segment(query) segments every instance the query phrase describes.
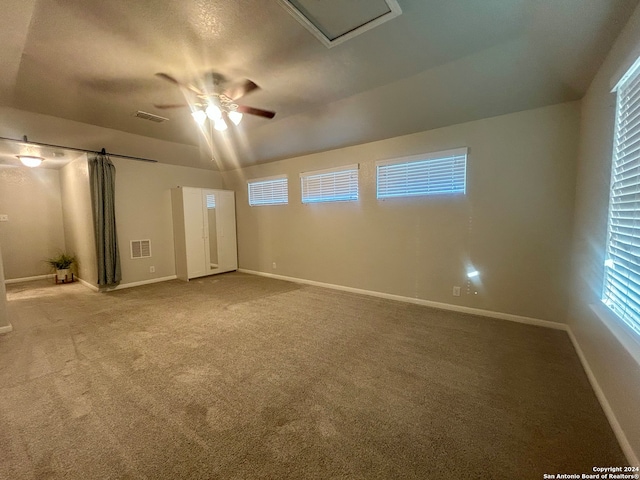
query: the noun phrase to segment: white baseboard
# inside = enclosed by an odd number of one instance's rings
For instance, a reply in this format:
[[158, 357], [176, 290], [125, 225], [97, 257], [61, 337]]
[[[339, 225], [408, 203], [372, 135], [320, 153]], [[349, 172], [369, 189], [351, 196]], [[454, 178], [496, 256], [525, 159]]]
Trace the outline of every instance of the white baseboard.
[[572, 343], [597, 398], [629, 464], [635, 466], [640, 466], [640, 463], [603, 391], [591, 369], [581, 348], [569, 325], [561, 323], [510, 314], [448, 304], [420, 299], [332, 284], [244, 269], [238, 269], [239, 272], [299, 283], [344, 291], [400, 301], [447, 310], [478, 315], [566, 331]]
[[239, 272], [310, 285], [382, 298], [446, 310], [505, 320], [560, 330], [567, 330], [566, 324], [523, 316], [468, 307], [437, 302], [416, 298], [362, 289], [298, 278], [244, 269], [238, 269]]
[[78, 281], [88, 288], [96, 292], [105, 292], [124, 289], [134, 287], [167, 281], [176, 279], [177, 278], [176, 274], [171, 276], [161, 277], [142, 281], [126, 283], [127, 284], [121, 284], [115, 287], [99, 287], [84, 280], [80, 278], [76, 277]]
[[13, 329], [11, 324], [8, 324], [10, 325], [0, 327], [0, 334], [5, 334], [11, 332]]
[[136, 282], [132, 282], [124, 284], [120, 284], [115, 287], [100, 288], [99, 291], [111, 291], [124, 289], [134, 287], [150, 284], [162, 282], [177, 279], [177, 275], [172, 275], [170, 276], [162, 277], [146, 280]]
[[35, 276], [25, 277], [10, 279], [5, 279], [5, 284], [10, 284], [26, 282], [45, 279], [52, 278], [56, 275], [54, 274], [46, 274], [44, 275], [39, 275]]
[[596, 378], [577, 340], [570, 327], [566, 329], [576, 352], [579, 358], [595, 394], [605, 414], [622, 450], [630, 465], [635, 466], [640, 466], [640, 463], [637, 456], [628, 440], [626, 435]]
[[75, 277], [78, 282], [79, 282], [86, 287], [96, 292], [100, 291], [99, 290], [98, 287], [78, 277]]

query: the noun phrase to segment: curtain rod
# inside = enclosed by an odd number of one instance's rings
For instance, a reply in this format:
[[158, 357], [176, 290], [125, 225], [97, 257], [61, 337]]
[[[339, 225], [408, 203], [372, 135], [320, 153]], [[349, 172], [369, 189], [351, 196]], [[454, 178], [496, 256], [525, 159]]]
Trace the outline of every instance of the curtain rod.
[[81, 152], [108, 155], [120, 158], [153, 163], [158, 163], [158, 160], [139, 157], [106, 152], [105, 148], [102, 148], [101, 151], [91, 150], [59, 145], [36, 142], [27, 139], [25, 134], [22, 139], [16, 139], [5, 137], [0, 137], [0, 140], [10, 141], [20, 143], [25, 143], [36, 146], [55, 148]]

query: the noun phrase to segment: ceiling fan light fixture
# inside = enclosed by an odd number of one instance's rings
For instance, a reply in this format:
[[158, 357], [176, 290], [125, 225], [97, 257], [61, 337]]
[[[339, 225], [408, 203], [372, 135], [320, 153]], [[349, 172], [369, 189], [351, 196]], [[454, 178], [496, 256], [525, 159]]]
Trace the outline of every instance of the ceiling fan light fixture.
[[213, 104], [209, 104], [206, 109], [206, 116], [210, 119], [215, 121], [222, 118], [222, 113], [220, 108]]
[[224, 131], [227, 129], [227, 125], [225, 121], [221, 118], [214, 120], [214, 128], [219, 131]]
[[229, 118], [235, 125], [239, 125], [242, 120], [243, 116], [243, 114], [237, 111], [233, 110], [228, 113]]
[[192, 115], [194, 119], [199, 125], [203, 125], [206, 120], [207, 116], [207, 114], [202, 110], [196, 110], [192, 112]]
[[19, 158], [23, 165], [32, 168], [40, 166], [44, 158], [42, 157], [31, 155], [17, 155], [17, 158]]

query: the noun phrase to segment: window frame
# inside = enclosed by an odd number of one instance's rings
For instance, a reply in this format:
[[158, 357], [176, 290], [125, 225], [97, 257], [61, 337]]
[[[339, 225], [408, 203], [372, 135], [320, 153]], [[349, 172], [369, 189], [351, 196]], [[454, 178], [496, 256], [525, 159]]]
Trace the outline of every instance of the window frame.
[[[288, 205], [289, 194], [288, 189], [289, 191], [288, 177], [285, 173], [281, 175], [278, 175], [247, 180], [247, 186], [248, 204], [252, 207], [261, 206]], [[252, 186], [260, 184], [273, 184], [284, 179], [284, 199], [281, 201], [275, 201], [271, 202], [263, 201], [256, 203], [252, 203]]]
[[[301, 184], [301, 202], [304, 204], [359, 201], [359, 163], [331, 168], [304, 172], [299, 173]], [[347, 174], [348, 178], [346, 179], [348, 192], [351, 193], [353, 186], [351, 182], [354, 172], [355, 174], [355, 197], [348, 195], [343, 195], [338, 197], [326, 195], [320, 192], [314, 196], [305, 197], [305, 193], [308, 193], [308, 183], [304, 181], [314, 177], [333, 177], [334, 182], [333, 187], [335, 187], [336, 174]]]
[[[458, 148], [421, 154], [376, 161], [376, 198], [379, 200], [387, 200], [397, 198], [405, 198], [447, 195], [466, 195], [467, 191], [467, 175], [468, 153], [468, 146]], [[407, 191], [395, 194], [385, 193], [381, 192], [381, 167], [400, 165], [408, 165], [422, 163], [426, 165], [430, 163], [434, 164], [439, 160], [444, 160], [450, 157], [457, 157], [464, 156], [464, 164], [462, 170], [462, 174], [463, 186], [461, 190], [452, 190], [426, 191], [422, 190], [414, 192]], [[425, 166], [425, 171], [430, 167]]]
[[[638, 143], [637, 149], [624, 153], [626, 146], [619, 150], [621, 137], [625, 142], [628, 134], [631, 139], [640, 134], [640, 58], [638, 58], [622, 77], [612, 91], [616, 96], [616, 101], [611, 162], [611, 174], [609, 188], [609, 200], [606, 226], [607, 230], [604, 254], [605, 258], [602, 285], [601, 300], [608, 310], [634, 337], [636, 341], [640, 340], [640, 315], [635, 312], [633, 304], [640, 305], [640, 255], [627, 251], [622, 245], [628, 242], [619, 242], [619, 236], [631, 237], [630, 245], [640, 251], [640, 183], [640, 144], [637, 139], [630, 144]], [[630, 132], [626, 131], [629, 125], [621, 123], [621, 108], [627, 108], [628, 99], [633, 99], [630, 108], [637, 108], [632, 117]], [[621, 191], [630, 188], [634, 189], [630, 192], [632, 209], [620, 210], [620, 198], [630, 194]], [[630, 215], [631, 228], [623, 224], [628, 220]], [[631, 166], [620, 171], [620, 167], [627, 164]], [[635, 170], [638, 172], [627, 176], [627, 172]], [[631, 235], [621, 230], [631, 230]], [[619, 280], [626, 279], [626, 285]], [[632, 88], [630, 92], [625, 91], [628, 87]], [[635, 301], [630, 294], [636, 297]]]

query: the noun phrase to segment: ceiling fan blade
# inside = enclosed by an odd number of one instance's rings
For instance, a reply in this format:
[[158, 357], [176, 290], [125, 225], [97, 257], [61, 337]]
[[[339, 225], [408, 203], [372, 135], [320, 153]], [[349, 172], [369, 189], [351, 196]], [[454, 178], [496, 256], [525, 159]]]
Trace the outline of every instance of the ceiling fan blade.
[[155, 107], [159, 109], [165, 109], [182, 108], [189, 107], [189, 105], [187, 104], [154, 104], [154, 108]]
[[204, 95], [202, 91], [196, 87], [192, 85], [188, 84], [184, 84], [180, 82], [171, 75], [164, 73], [160, 72], [155, 74], [158, 77], [170, 82], [177, 86], [185, 88], [191, 91], [197, 95], [202, 96]]
[[260, 109], [252, 107], [242, 105], [238, 105], [236, 110], [241, 113], [255, 115], [260, 116], [266, 118], [272, 119], [277, 114], [274, 112]]
[[255, 90], [261, 88], [252, 81], [247, 79], [243, 82], [235, 85], [233, 85], [224, 91], [223, 94], [232, 100], [236, 100], [242, 97]]

